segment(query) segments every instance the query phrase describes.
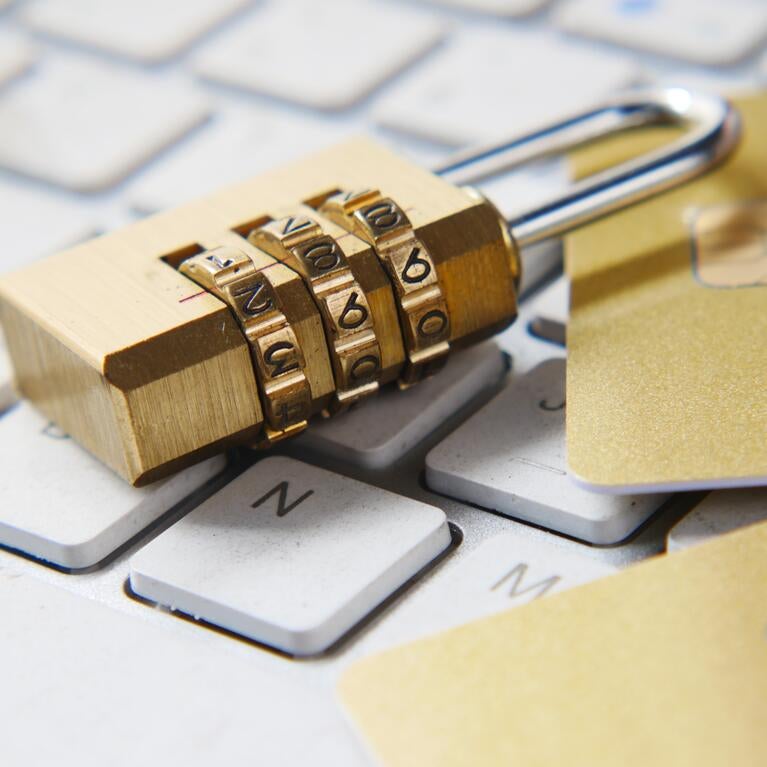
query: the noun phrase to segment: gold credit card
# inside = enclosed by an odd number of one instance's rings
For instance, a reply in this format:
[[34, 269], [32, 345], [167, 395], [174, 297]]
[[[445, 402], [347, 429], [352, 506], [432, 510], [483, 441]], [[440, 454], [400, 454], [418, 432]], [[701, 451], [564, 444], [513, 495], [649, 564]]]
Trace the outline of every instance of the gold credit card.
[[467, 765], [529, 767], [681, 767], [760, 766], [767, 762], [767, 525], [763, 522], [679, 553], [646, 561], [622, 572], [360, 661], [345, 673], [339, 686], [341, 699], [375, 755], [388, 767], [463, 767]]
[[[566, 267], [571, 280], [571, 305], [568, 329], [567, 412], [568, 465], [574, 479], [592, 489], [614, 492], [639, 492], [767, 484], [767, 94], [737, 101], [744, 121], [743, 142], [729, 162], [697, 181], [605, 219], [566, 238]], [[624, 137], [576, 155], [575, 168], [582, 175], [646, 147], [647, 137]]]

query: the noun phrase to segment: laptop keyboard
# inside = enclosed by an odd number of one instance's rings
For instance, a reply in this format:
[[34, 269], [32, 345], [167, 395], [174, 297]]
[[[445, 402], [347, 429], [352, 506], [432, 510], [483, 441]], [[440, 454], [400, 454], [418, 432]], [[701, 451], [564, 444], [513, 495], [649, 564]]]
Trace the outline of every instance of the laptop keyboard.
[[[249, 755], [260, 763], [367, 764], [332, 700], [337, 676], [355, 657], [601, 577], [661, 551], [678, 549], [767, 516], [763, 491], [745, 490], [663, 496], [607, 496], [580, 489], [565, 475], [564, 382], [568, 291], [557, 243], [526, 251], [524, 294], [518, 321], [494, 340], [454, 354], [440, 375], [405, 392], [388, 391], [267, 454], [245, 449], [208, 461], [147, 489], [130, 488], [23, 402], [14, 406], [10, 367], [0, 340], [0, 426], [0, 608], [8, 618], [0, 632], [0, 657], [23, 659], [4, 680], [19, 705], [0, 711], [2, 721], [26, 721], [24, 711], [35, 711], [64, 738], [86, 719], [92, 736], [80, 746], [118, 765], [168, 753], [168, 737], [177, 734], [173, 757], [191, 763]], [[12, 269], [107, 230], [267, 169], [355, 133], [366, 132], [429, 167], [466, 145], [538, 127], [628, 85], [675, 80], [720, 88], [767, 83], [767, 9], [762, 2], [679, 0], [436, 0], [432, 2], [191, 0], [182, 4], [75, 0], [0, 2], [0, 270]], [[547, 163], [483, 187], [506, 213], [519, 210], [567, 181], [562, 164]], [[20, 754], [30, 728], [18, 727], [8, 748]], [[252, 717], [259, 719], [257, 743], [251, 736]]]

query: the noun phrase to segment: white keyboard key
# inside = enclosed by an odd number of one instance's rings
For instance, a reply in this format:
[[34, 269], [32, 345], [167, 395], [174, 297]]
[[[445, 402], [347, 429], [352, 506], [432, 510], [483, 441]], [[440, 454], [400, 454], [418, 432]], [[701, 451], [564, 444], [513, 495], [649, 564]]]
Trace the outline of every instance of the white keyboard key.
[[430, 0], [436, 4], [463, 9], [474, 13], [478, 12], [502, 16], [523, 16], [536, 12], [549, 4], [552, 0]]
[[25, 266], [33, 260], [70, 246], [96, 235], [100, 229], [90, 208], [86, 205], [74, 202], [64, 196], [42, 191], [32, 186], [0, 180], [0, 209], [4, 212], [0, 220], [0, 240], [3, 244], [0, 254], [0, 273]]
[[763, 488], [718, 490], [712, 492], [698, 505], [670, 530], [667, 541], [667, 550], [672, 551], [681, 550], [742, 527], [767, 519], [767, 489]]
[[625, 56], [594, 50], [586, 45], [568, 42], [548, 33], [483, 28], [464, 33], [426, 61], [378, 101], [374, 111], [375, 120], [383, 125], [456, 146], [493, 140], [523, 133], [582, 110], [606, 95], [638, 79], [639, 73], [635, 64]]
[[26, 24], [39, 31], [144, 61], [159, 61], [178, 53], [219, 22], [247, 4], [250, 0], [186, 0], [182, 3], [164, 3], [151, 0], [45, 0], [28, 5], [19, 15]]
[[26, 38], [4, 31], [0, 31], [0, 83], [3, 83], [24, 71], [34, 60], [34, 51], [33, 47]]
[[337, 0], [331, 3], [321, 3], [314, 0], [299, 0], [291, 3], [273, 3], [259, 10], [228, 33], [219, 37], [200, 52], [195, 60], [195, 68], [203, 76], [232, 85], [321, 109], [338, 109], [350, 106], [426, 52], [442, 38], [443, 25], [429, 16], [364, 0]]
[[10, 407], [16, 400], [16, 396], [13, 385], [13, 378], [12, 365], [4, 341], [0, 327], [0, 413]]
[[390, 637], [398, 641], [445, 630], [534, 600], [618, 572], [615, 565], [585, 556], [577, 556], [556, 545], [509, 533], [487, 539], [461, 560], [459, 551], [455, 555], [460, 561], [446, 563], [446, 570], [440, 577], [431, 580], [415, 593], [378, 629], [371, 641], [389, 643]]
[[262, 460], [132, 557], [130, 583], [136, 593], [253, 639], [297, 655], [315, 654], [330, 646], [387, 597], [447, 548], [451, 539], [445, 516], [441, 510], [288, 458], [272, 457]]
[[611, 495], [594, 493], [577, 487], [567, 475], [565, 439], [565, 361], [554, 359], [540, 365], [523, 378], [514, 380], [506, 389], [429, 453], [426, 462], [426, 483], [438, 492], [593, 543], [608, 544], [623, 540], [658, 509], [667, 496], [655, 495]]
[[299, 118], [271, 109], [241, 109], [231, 108], [216, 115], [214, 120], [177, 148], [139, 179], [129, 191], [128, 196], [135, 208], [145, 212], [154, 212], [211, 192], [216, 187], [235, 182], [295, 159], [339, 140], [347, 132], [334, 124], [312, 117]]
[[54, 63], [47, 63], [34, 76], [16, 84], [0, 101], [0, 164], [15, 171], [79, 191], [96, 191], [115, 184], [159, 151], [177, 139], [205, 117], [206, 109], [200, 97], [183, 82], [136, 73], [104, 63], [60, 58]]
[[[132, 615], [0, 566], [0, 656], [2, 743], [2, 763], [7, 766], [39, 765], [131, 767], [156, 764], [207, 767], [211, 765], [311, 765], [317, 767], [365, 765], [331, 695], [301, 679], [291, 679], [284, 669], [272, 670], [259, 658], [238, 653], [227, 638], [201, 634], [179, 621], [176, 626], [158, 625], [166, 616]], [[128, 610], [147, 612], [124, 598]]]
[[452, 354], [444, 369], [432, 378], [404, 391], [389, 388], [370, 401], [361, 404], [349, 412], [315, 424], [293, 443], [316, 453], [370, 469], [379, 469], [387, 467], [403, 456], [417, 444], [483, 392], [488, 392], [498, 385], [506, 371], [506, 364], [500, 351], [494, 342], [489, 342]]
[[569, 282], [566, 275], [562, 275], [532, 298], [531, 310], [532, 316], [529, 327], [531, 332], [537, 337], [564, 347], [566, 338], [566, 327], [569, 314]]
[[560, 26], [569, 31], [611, 41], [618, 44], [707, 65], [719, 65], [735, 63], [756, 51], [767, 38], [767, 5], [761, 0], [654, 0], [573, 0], [559, 8], [554, 18]]
[[22, 403], [0, 418], [0, 453], [4, 470], [0, 478], [0, 543], [65, 568], [78, 569], [98, 563], [223, 469], [226, 460], [218, 456], [152, 485], [141, 488], [132, 487], [43, 418], [27, 403]]

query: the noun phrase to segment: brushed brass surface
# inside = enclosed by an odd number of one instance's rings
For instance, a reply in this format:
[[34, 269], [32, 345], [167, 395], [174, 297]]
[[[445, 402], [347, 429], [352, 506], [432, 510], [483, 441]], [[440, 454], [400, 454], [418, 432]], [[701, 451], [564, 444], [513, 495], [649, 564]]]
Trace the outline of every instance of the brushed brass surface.
[[[286, 322], [276, 343], [295, 343], [303, 358], [303, 371], [310, 394], [311, 416], [342, 400], [344, 390], [335, 384], [354, 379], [353, 365], [366, 357], [328, 342], [327, 327], [295, 258], [274, 258], [245, 239], [252, 230], [292, 212], [315, 218], [323, 233], [340, 244], [349, 270], [364, 295], [380, 353], [379, 386], [402, 377], [406, 359], [404, 340], [423, 330], [429, 342], [408, 350], [408, 366], [423, 366], [443, 344], [457, 347], [488, 336], [508, 325], [516, 315], [513, 257], [502, 224], [492, 206], [365, 139], [355, 139], [183, 206], [142, 220], [0, 278], [0, 311], [20, 393], [81, 444], [134, 485], [145, 484], [226, 447], [260, 440], [265, 433], [263, 396], [254, 365], [275, 363], [293, 386], [292, 370], [285, 372], [284, 346], [269, 356], [269, 345], [251, 343], [228, 304], [178, 270], [183, 262], [215, 248], [234, 247], [245, 253], [257, 273], [266, 273]], [[413, 310], [401, 328], [398, 306], [410, 294], [398, 294], [372, 245], [329, 220], [316, 210], [341, 189], [378, 189], [397, 204], [411, 225], [412, 237], [428, 255], [436, 282], [416, 298], [421, 314]], [[408, 263], [413, 248], [390, 249], [394, 269], [417, 277], [424, 269], [420, 254]], [[271, 388], [266, 428], [278, 427], [283, 390]], [[338, 321], [348, 304], [339, 290], [328, 301], [328, 313]], [[259, 296], [233, 298], [259, 306]], [[446, 328], [441, 318], [428, 312], [440, 311], [450, 318]], [[285, 426], [301, 423], [294, 412]]]

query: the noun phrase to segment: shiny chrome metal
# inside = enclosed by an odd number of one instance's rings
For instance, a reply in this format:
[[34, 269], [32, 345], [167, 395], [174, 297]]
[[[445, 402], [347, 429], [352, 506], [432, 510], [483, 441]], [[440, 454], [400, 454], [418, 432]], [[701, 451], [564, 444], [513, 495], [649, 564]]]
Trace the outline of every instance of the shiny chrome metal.
[[676, 125], [687, 129], [683, 136], [667, 146], [576, 182], [562, 194], [533, 209], [508, 220], [509, 229], [518, 246], [522, 247], [558, 236], [616, 210], [628, 206], [699, 175], [723, 159], [737, 144], [740, 134], [740, 123], [737, 111], [723, 98], [672, 88], [632, 91], [618, 96], [601, 105], [529, 135], [457, 155], [434, 171], [455, 185], [473, 184], [538, 160], [561, 154], [565, 151], [631, 128], [652, 125]]

